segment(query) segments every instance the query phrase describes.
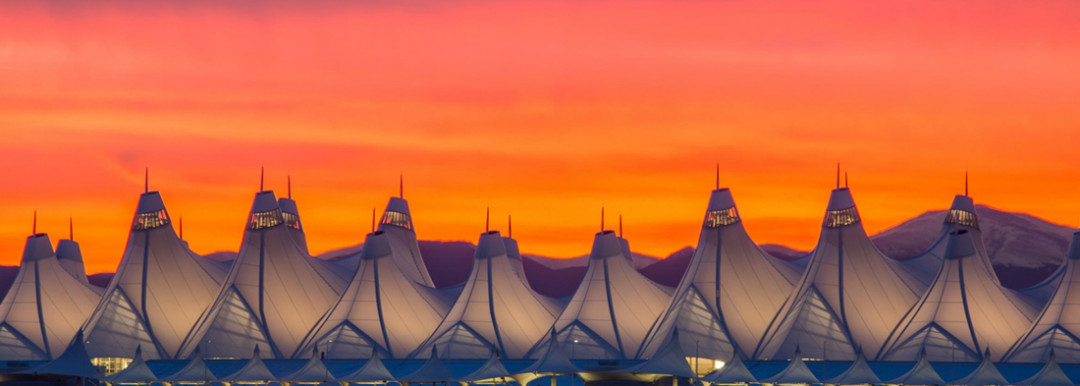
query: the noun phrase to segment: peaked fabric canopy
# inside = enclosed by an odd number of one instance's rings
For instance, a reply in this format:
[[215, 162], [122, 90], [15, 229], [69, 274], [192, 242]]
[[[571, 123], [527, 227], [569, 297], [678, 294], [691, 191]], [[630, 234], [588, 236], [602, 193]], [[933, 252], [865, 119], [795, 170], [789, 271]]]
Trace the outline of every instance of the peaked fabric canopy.
[[442, 359], [438, 357], [437, 347], [433, 347], [430, 355], [421, 367], [412, 373], [401, 377], [397, 380], [407, 382], [420, 382], [425, 383], [448, 382], [455, 380], [455, 378], [447, 367], [443, 363]]
[[793, 353], [794, 357], [785, 368], [776, 374], [761, 381], [767, 383], [800, 384], [811, 384], [820, 382], [816, 376], [812, 372], [805, 363], [797, 346]]
[[697, 378], [697, 374], [687, 361], [688, 355], [684, 349], [679, 338], [680, 333], [679, 330], [673, 330], [671, 334], [654, 354], [642, 363], [620, 371], [624, 372], [628, 372], [639, 376], [646, 380], [653, 381], [663, 376], [675, 376], [685, 378]]
[[1007, 361], [1031, 363], [1044, 362], [1048, 360], [1052, 352], [1057, 353], [1059, 359], [1067, 363], [1080, 363], [1080, 325], [1080, 268], [1076, 265], [1080, 264], [1080, 231], [1074, 233], [1062, 272], [1062, 280], [1046, 305], [1038, 315], [1032, 325], [1003, 358]]
[[560, 342], [554, 329], [551, 329], [546, 340], [551, 343], [544, 346], [543, 351], [537, 360], [524, 369], [513, 375], [514, 379], [521, 385], [527, 385], [534, 380], [543, 376], [556, 375], [572, 375], [581, 371], [578, 367], [573, 364], [565, 352]]
[[341, 297], [314, 329], [302, 346], [308, 352], [315, 346], [323, 347], [330, 358], [364, 358], [375, 348], [394, 358], [403, 358], [414, 351], [437, 327], [449, 310], [449, 306], [434, 288], [427, 287], [409, 279], [396, 264], [390, 235], [382, 230], [367, 235], [362, 252], [360, 265], [351, 282]]
[[809, 265], [792, 296], [773, 320], [752, 357], [760, 359], [774, 359], [791, 358], [796, 347], [802, 347], [807, 357], [831, 360], [855, 360], [857, 346], [875, 354], [887, 339], [891, 331], [919, 297], [915, 279], [901, 276], [895, 261], [882, 255], [866, 235], [849, 188], [839, 188], [832, 191], [818, 243], [811, 255]]
[[73, 277], [82, 282], [89, 284], [88, 278], [86, 274], [84, 262], [79, 244], [71, 239], [63, 239], [58, 242], [56, 250], [56, 255], [62, 265]]
[[35, 234], [28, 237], [18, 272], [11, 286], [0, 305], [0, 360], [48, 360], [56, 358], [69, 344], [100, 299], [100, 290], [83, 280], [77, 279], [66, 270], [54, 254], [48, 234]]
[[509, 372], [502, 363], [497, 352], [492, 350], [488, 358], [481, 367], [469, 374], [458, 378], [458, 381], [474, 383], [508, 383], [507, 381], [511, 379]]
[[420, 253], [416, 233], [407, 201], [400, 197], [391, 197], [379, 222], [378, 229], [387, 234], [394, 261], [405, 276], [411, 280], [429, 287], [435, 286], [427, 270], [426, 264]]
[[141, 347], [137, 347], [132, 362], [123, 370], [105, 378], [106, 381], [113, 384], [138, 384], [149, 383], [158, 380], [158, 378], [149, 367], [143, 357]]
[[860, 351], [855, 360], [847, 370], [837, 376], [830, 379], [824, 382], [830, 384], [849, 385], [872, 384], [877, 384], [882, 383], [880, 379], [871, 368], [867, 362], [865, 355]]
[[1075, 384], [1064, 372], [1059, 364], [1053, 351], [1052, 350], [1046, 363], [1036, 374], [1018, 383], [1022, 385], [1037, 386], [1070, 386]]
[[256, 345], [251, 358], [242, 368], [231, 374], [220, 379], [231, 382], [264, 382], [277, 379], [267, 367], [261, 358], [259, 346]]
[[257, 345], [269, 347], [264, 356], [284, 358], [307, 354], [308, 350], [301, 350], [302, 341], [324, 313], [333, 306], [340, 294], [315, 268], [311, 258], [303, 252], [288, 233], [290, 228], [286, 227], [278, 203], [272, 191], [264, 191], [256, 194], [243, 240], [237, 257], [211, 309], [205, 313], [185, 341], [180, 352], [181, 357], [187, 356], [203, 343], [212, 343], [213, 351], [206, 354], [215, 357], [244, 357]]
[[711, 384], [746, 384], [758, 381], [755, 377], [746, 366], [744, 361], [739, 356], [735, 356], [720, 369], [712, 372], [702, 377], [702, 381]]
[[978, 366], [969, 374], [962, 378], [951, 382], [951, 383], [960, 385], [977, 386], [1008, 385], [1009, 383], [997, 368], [992, 360], [989, 351], [983, 355], [983, 358]]
[[282, 378], [282, 380], [293, 382], [305, 383], [331, 381], [336, 379], [326, 366], [321, 355], [315, 349], [313, 354], [301, 369]]
[[208, 368], [199, 349], [196, 349], [192, 354], [189, 361], [183, 368], [172, 374], [161, 379], [162, 381], [173, 382], [205, 382], [219, 379]]
[[152, 359], [176, 359], [181, 344], [200, 316], [214, 301], [226, 273], [220, 266], [194, 253], [178, 238], [160, 194], [156, 192], [146, 192], [140, 196], [124, 253], [116, 273], [84, 327], [87, 337], [91, 342], [89, 349], [92, 357], [126, 357], [140, 347], [146, 347], [145, 357]]
[[983, 241], [975, 206], [973, 200], [967, 195], [956, 195], [948, 211], [946, 211], [940, 235], [923, 254], [902, 261], [901, 266], [908, 271], [922, 284], [921, 288], [928, 288], [932, 283], [943, 262], [949, 234], [954, 231], [965, 230], [971, 233], [979, 261], [987, 269], [995, 283], [1000, 283], [990, 260]]
[[[630, 252], [625, 240], [610, 231], [604, 231], [596, 234], [585, 275], [567, 306], [554, 324], [557, 334], [556, 338], [563, 347], [570, 346], [571, 358], [609, 359], [632, 358], [640, 347], [651, 325], [655, 322], [670, 300], [668, 292], [642, 275], [632, 267]], [[538, 356], [542, 347], [548, 344], [549, 338], [536, 344], [531, 351], [530, 357]]]
[[945, 382], [932, 366], [929, 362], [926, 351], [920, 352], [918, 360], [913, 367], [898, 378], [888, 381], [889, 384], [914, 385], [944, 385]]
[[386, 367], [381, 358], [383, 354], [377, 349], [372, 349], [369, 358], [362, 367], [352, 373], [338, 378], [339, 380], [353, 383], [382, 382], [388, 382], [394, 380], [394, 376]]
[[764, 334], [768, 325], [788, 298], [801, 271], [795, 267], [765, 253], [751, 240], [744, 228], [729, 189], [713, 190], [709, 201], [697, 247], [671, 302], [659, 322], [653, 328], [637, 356], [641, 358], [650, 356], [673, 329], [678, 328], [683, 347], [694, 348], [696, 356], [717, 359], [731, 358], [735, 355], [746, 357], [750, 355]]
[[23, 373], [61, 375], [97, 379], [101, 377], [97, 367], [93, 365], [87, 352], [83, 334], [81, 330], [78, 330], [62, 353], [53, 360], [38, 367], [23, 371]]
[[543, 296], [534, 292], [521, 273], [520, 260], [511, 259], [508, 255], [504, 239], [498, 231], [489, 231], [481, 235], [477, 247], [471, 273], [455, 303], [429, 339], [414, 352], [413, 357], [425, 357], [436, 344], [441, 350], [445, 358], [485, 358], [493, 349], [508, 358], [523, 358], [534, 344], [543, 337], [554, 321], [556, 314], [547, 307], [550, 302], [542, 300]]
[[975, 362], [982, 359], [983, 348], [995, 353], [1003, 353], [1029, 328], [1034, 310], [1024, 308], [1028, 305], [1017, 297], [1016, 293], [1000, 286], [977, 257], [978, 250], [969, 231], [961, 229], [950, 233], [943, 266], [932, 285], [899, 324], [878, 355], [879, 359], [891, 361], [913, 360], [924, 350], [931, 360]]

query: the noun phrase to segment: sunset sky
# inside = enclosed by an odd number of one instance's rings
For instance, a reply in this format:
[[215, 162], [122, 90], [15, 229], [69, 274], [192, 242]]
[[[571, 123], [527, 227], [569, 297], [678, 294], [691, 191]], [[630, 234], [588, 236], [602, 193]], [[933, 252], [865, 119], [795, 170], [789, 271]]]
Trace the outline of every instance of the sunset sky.
[[620, 213], [633, 250], [661, 256], [695, 242], [718, 162], [723, 186], [730, 186], [754, 241], [810, 249], [815, 243], [837, 161], [846, 169], [867, 230], [875, 233], [925, 211], [944, 208], [963, 187], [964, 170], [971, 171], [971, 194], [977, 202], [1076, 226], [1080, 208], [1080, 1], [1051, 1], [567, 1], [84, 1], [0, 2], [0, 264], [17, 264], [35, 209], [39, 210], [38, 231], [65, 238], [70, 215], [90, 272], [112, 271], [120, 258], [146, 167], [150, 167], [150, 188], [161, 191], [173, 218], [184, 217], [184, 236], [198, 253], [237, 249], [262, 165], [269, 188], [283, 195], [289, 174], [314, 254], [360, 242], [369, 229], [371, 207], [383, 208], [402, 175], [420, 239], [475, 241], [484, 226], [484, 208], [490, 206], [496, 230], [510, 213], [523, 252], [565, 257], [587, 254], [604, 205], [611, 229]]

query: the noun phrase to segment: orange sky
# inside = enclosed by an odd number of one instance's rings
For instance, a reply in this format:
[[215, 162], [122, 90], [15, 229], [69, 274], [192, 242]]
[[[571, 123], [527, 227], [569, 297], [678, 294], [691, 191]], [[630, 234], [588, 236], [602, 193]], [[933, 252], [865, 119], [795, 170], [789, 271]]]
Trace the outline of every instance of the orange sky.
[[17, 264], [34, 209], [39, 209], [39, 230], [59, 239], [72, 215], [90, 272], [113, 270], [121, 254], [146, 165], [151, 169], [151, 188], [161, 191], [174, 218], [184, 216], [186, 238], [199, 253], [237, 248], [261, 167], [266, 165], [268, 187], [283, 192], [290, 173], [313, 253], [358, 243], [369, 228], [371, 207], [383, 207], [402, 172], [420, 238], [474, 241], [483, 229], [484, 208], [490, 205], [499, 229], [511, 212], [523, 251], [558, 256], [586, 254], [603, 204], [612, 225], [620, 212], [633, 249], [658, 256], [695, 242], [717, 161], [755, 241], [813, 247], [837, 161], [845, 165], [867, 229], [874, 233], [926, 210], [944, 208], [963, 187], [963, 170], [970, 169], [975, 201], [1075, 226], [1080, 213], [1076, 190], [1080, 176], [1080, 3], [1073, 1], [646, 1], [372, 1], [350, 2], [70, 1], [0, 2], [0, 240], [0, 264]]

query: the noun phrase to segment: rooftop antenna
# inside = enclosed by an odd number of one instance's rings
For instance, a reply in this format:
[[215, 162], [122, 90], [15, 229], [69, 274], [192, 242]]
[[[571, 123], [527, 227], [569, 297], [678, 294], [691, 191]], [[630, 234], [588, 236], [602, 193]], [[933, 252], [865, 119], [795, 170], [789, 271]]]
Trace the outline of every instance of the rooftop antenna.
[[717, 163], [716, 166], [715, 186], [715, 190], [719, 190], [719, 173], [720, 175], [719, 168], [719, 163]]
[[291, 199], [291, 175], [287, 175], [287, 198]]
[[604, 208], [602, 205], [601, 212], [601, 232], [605, 231], [604, 230], [604, 221], [605, 217], [604, 212]]
[[148, 167], [146, 167], [144, 171], [144, 193], [147, 193], [148, 191]]
[[372, 212], [371, 231], [373, 233], [375, 232], [376, 226], [376, 209], [377, 208], [373, 207]]
[[489, 206], [486, 210], [485, 230], [485, 232], [490, 232], [490, 208]]
[[399, 198], [402, 198], [403, 200], [403, 173], [399, 175]]
[[836, 180], [836, 188], [839, 189], [840, 187], [840, 163], [837, 163]]
[[619, 237], [622, 238], [623, 236], [622, 216], [620, 213], [619, 218]]
[[848, 184], [848, 173], [846, 172], [844, 172], [844, 186], [846, 189], [849, 185]]
[[32, 235], [36, 235], [37, 234], [36, 229], [37, 216], [37, 212], [35, 209], [33, 213], [32, 230]]
[[69, 240], [73, 240], [73, 218], [71, 217], [69, 217]]
[[260, 171], [260, 192], [263, 191], [264, 191], [264, 172], [265, 168], [261, 166]]
[[511, 238], [512, 238], [512, 216], [510, 215], [508, 215], [508, 237]]

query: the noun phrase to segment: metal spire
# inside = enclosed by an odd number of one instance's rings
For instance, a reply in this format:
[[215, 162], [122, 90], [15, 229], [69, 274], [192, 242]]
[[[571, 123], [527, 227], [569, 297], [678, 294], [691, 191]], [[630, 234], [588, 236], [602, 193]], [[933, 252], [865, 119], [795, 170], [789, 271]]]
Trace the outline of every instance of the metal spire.
[[69, 217], [69, 240], [73, 240], [73, 218], [71, 217]]
[[716, 166], [715, 188], [717, 190], [719, 190], [719, 178], [720, 174], [719, 167], [719, 163], [717, 163]]
[[840, 163], [837, 163], [836, 180], [836, 188], [839, 189], [840, 187]]
[[144, 193], [147, 193], [148, 191], [148, 167], [146, 167], [144, 171]]
[[844, 186], [846, 189], [849, 185], [848, 184], [848, 173], [846, 172], [844, 172]]
[[490, 208], [489, 206], [486, 210], [485, 230], [485, 232], [490, 232]]
[[507, 237], [512, 238], [512, 216], [510, 215], [508, 215], [508, 233]]
[[402, 198], [403, 200], [403, 173], [399, 175], [399, 198]]
[[372, 214], [371, 228], [371, 232], [374, 233], [376, 228], [376, 209], [377, 208], [373, 207]]
[[601, 232], [605, 231], [604, 230], [604, 221], [605, 217], [604, 212], [604, 208], [602, 205], [601, 212]]
[[181, 215], [179, 218], [179, 237], [182, 241], [183, 239], [183, 219]]
[[623, 236], [622, 216], [620, 213], [619, 218], [619, 237], [622, 238]]
[[968, 171], [966, 170], [965, 169], [964, 194], [966, 198], [969, 194], [969, 184]]
[[266, 168], [262, 167], [260, 169], [260, 187], [259, 191], [261, 192], [264, 191], [264, 173], [265, 169]]
[[35, 209], [33, 213], [32, 230], [32, 235], [36, 235], [37, 234], [36, 230], [37, 216], [37, 212]]
[[291, 175], [287, 175], [287, 198], [291, 199]]

